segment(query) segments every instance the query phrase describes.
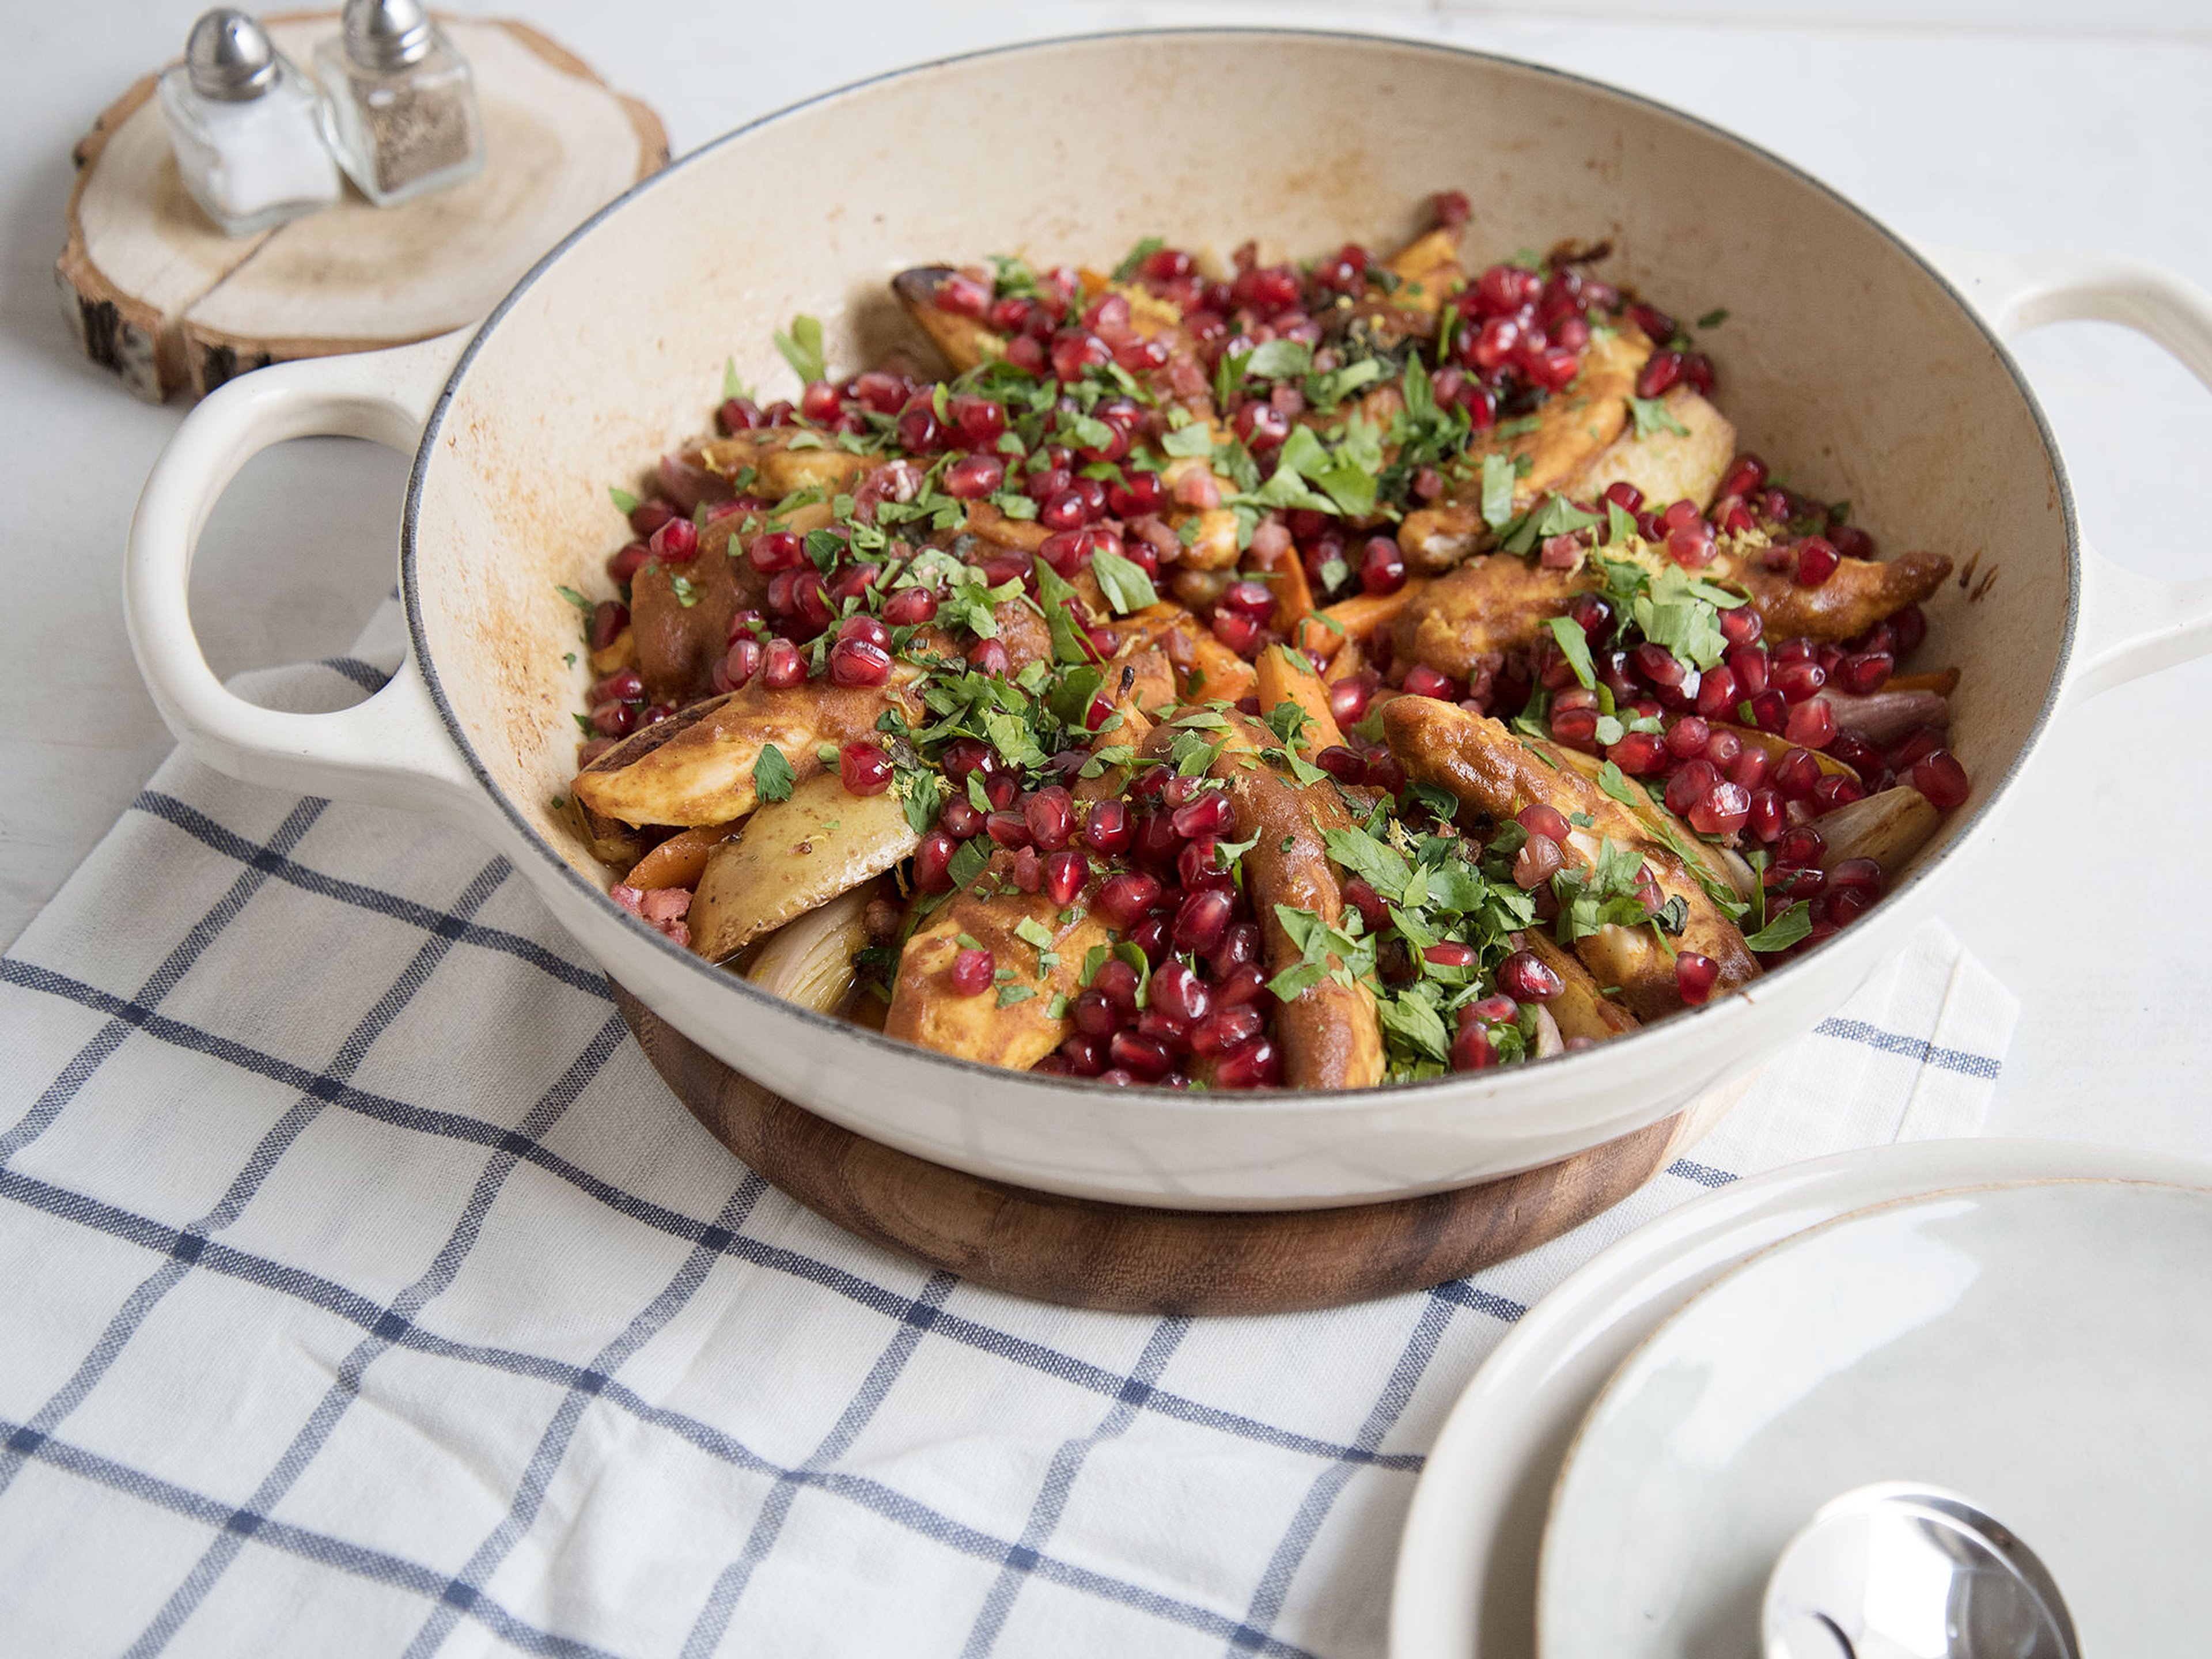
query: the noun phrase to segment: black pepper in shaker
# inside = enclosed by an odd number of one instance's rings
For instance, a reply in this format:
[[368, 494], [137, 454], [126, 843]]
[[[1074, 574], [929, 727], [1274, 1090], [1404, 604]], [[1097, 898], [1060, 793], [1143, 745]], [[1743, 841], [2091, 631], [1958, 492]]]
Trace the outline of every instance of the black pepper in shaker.
[[485, 159], [483, 131], [471, 70], [416, 0], [347, 0], [340, 34], [319, 44], [314, 54], [315, 71], [327, 101], [331, 146], [347, 173], [374, 204], [386, 207], [463, 181], [481, 170]]

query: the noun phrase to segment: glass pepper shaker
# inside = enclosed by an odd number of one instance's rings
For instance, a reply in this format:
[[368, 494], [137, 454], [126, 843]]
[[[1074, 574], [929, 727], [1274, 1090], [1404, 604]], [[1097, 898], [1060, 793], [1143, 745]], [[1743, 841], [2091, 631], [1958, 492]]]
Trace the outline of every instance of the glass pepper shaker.
[[258, 23], [241, 11], [225, 8], [210, 11], [198, 19], [189, 37], [184, 62], [164, 72], [157, 86], [179, 173], [191, 196], [227, 235], [251, 235], [337, 201], [343, 185], [323, 139], [319, 99], [313, 84], [274, 47]]
[[315, 72], [325, 94], [331, 146], [348, 174], [374, 204], [386, 207], [461, 182], [480, 172], [485, 161], [482, 126], [471, 70], [416, 0], [346, 0], [340, 33], [320, 43], [314, 52]]

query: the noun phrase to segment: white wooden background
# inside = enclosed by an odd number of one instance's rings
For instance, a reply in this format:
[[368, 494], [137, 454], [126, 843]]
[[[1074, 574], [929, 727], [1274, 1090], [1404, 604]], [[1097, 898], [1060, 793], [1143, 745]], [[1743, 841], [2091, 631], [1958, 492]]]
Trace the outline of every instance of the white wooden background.
[[[1619, 82], [1740, 131], [1824, 177], [1911, 236], [2008, 249], [2092, 248], [2160, 261], [2212, 287], [2212, 4], [2206, 0], [1584, 0], [1574, 6], [1382, 0], [1364, 6], [1229, 0], [971, 0], [954, 7], [908, 0], [665, 0], [617, 7], [575, 0], [453, 7], [528, 17], [661, 111], [678, 153], [759, 112], [900, 63], [1024, 37], [1164, 22], [1279, 21], [1448, 39]], [[60, 323], [52, 282], [75, 138], [134, 76], [177, 52], [197, 8], [190, 0], [107, 0], [36, 7], [15, 0], [0, 121], [0, 940], [11, 939], [121, 810], [170, 744], [132, 667], [119, 615], [120, 554], [137, 489], [182, 411], [140, 404], [76, 356]], [[2212, 818], [2212, 667], [2196, 665], [2119, 690], [2059, 726], [2021, 789], [2001, 841], [1956, 891], [1948, 919], [2025, 1003], [1990, 1131], [2110, 1140], [2212, 1155], [2212, 1092], [2200, 1078], [2212, 1024], [2212, 884], [2197, 834]], [[337, 652], [392, 580], [404, 459], [360, 443], [313, 440], [252, 463], [209, 525], [195, 580], [196, 615], [219, 672]], [[2088, 534], [2106, 553], [2144, 572], [2177, 577], [2212, 565], [2212, 398], [2152, 346], [2112, 328], [2079, 325], [2031, 337], [2020, 354], [2063, 443]]]

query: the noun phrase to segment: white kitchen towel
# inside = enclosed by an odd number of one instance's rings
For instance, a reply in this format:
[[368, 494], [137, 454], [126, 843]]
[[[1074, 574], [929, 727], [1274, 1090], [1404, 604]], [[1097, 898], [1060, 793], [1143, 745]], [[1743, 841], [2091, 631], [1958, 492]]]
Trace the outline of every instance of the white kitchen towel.
[[[1319, 1315], [1196, 1322], [1074, 1312], [991, 1293], [866, 1246], [796, 1206], [734, 1161], [665, 1091], [623, 1027], [603, 980], [501, 858], [423, 820], [246, 787], [173, 757], [0, 966], [0, 1648], [23, 1654], [1142, 1655], [1379, 1652], [1393, 1551], [1424, 1451], [1462, 1383], [1528, 1304], [1596, 1249], [1657, 1212], [1748, 1172], [1856, 1146], [1977, 1133], [2014, 1023], [2014, 1003], [1940, 927], [1774, 1066], [1721, 1127], [1631, 1202], [1536, 1253], [1435, 1291]], [[305, 709], [354, 702], [398, 658], [396, 607], [387, 605], [356, 657], [249, 678], [261, 701]]]

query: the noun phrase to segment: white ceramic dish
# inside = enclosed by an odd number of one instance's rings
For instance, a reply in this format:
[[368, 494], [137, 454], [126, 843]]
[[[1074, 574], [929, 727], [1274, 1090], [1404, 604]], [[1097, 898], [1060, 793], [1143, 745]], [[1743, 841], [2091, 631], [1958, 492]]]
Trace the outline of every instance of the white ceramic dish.
[[1390, 1659], [1534, 1659], [1539, 1547], [1551, 1497], [1578, 1426], [1611, 1376], [1668, 1316], [1746, 1261], [1790, 1237], [1867, 1207], [1956, 1188], [2065, 1178], [2161, 1182], [2212, 1188], [2212, 1167], [2158, 1154], [2065, 1143], [1993, 1140], [1914, 1143], [1849, 1152], [1738, 1182], [1669, 1212], [1584, 1264], [1526, 1315], [1466, 1388], [1433, 1447], [1408, 1514], [1393, 1587]]
[[2063, 1589], [2085, 1651], [2152, 1659], [2204, 1652], [2201, 1566], [2212, 1547], [2212, 1316], [2202, 1281], [2212, 1253], [2212, 1192], [2136, 1182], [2067, 1182], [1960, 1189], [1858, 1212], [1776, 1245], [1690, 1302], [1626, 1364], [1587, 1418], [1556, 1492], [1539, 1567], [1539, 1650], [1544, 1659], [1697, 1659], [1754, 1650], [1765, 1581], [1781, 1549], [1827, 1499], [1879, 1480], [1910, 1480], [1966, 1494], [2027, 1540]]
[[[2212, 647], [2212, 586], [2146, 583], [2084, 551], [2051, 434], [1998, 338], [2004, 328], [2090, 314], [2147, 329], [2212, 379], [2212, 301], [2163, 272], [2108, 261], [1942, 258], [1942, 269], [1833, 192], [1748, 143], [1647, 100], [1543, 69], [1443, 46], [1314, 33], [1207, 30], [1056, 41], [921, 66], [799, 105], [690, 154], [583, 225], [521, 283], [474, 337], [244, 375], [192, 412], [149, 480], [131, 534], [125, 601], [134, 646], [156, 702], [188, 750], [214, 766], [280, 787], [413, 808], [465, 827], [507, 854], [586, 951], [665, 1019], [736, 1067], [845, 1126], [929, 1159], [1058, 1192], [1182, 1207], [1299, 1207], [1431, 1191], [1543, 1164], [1650, 1123], [1752, 1067], [1835, 1008], [1906, 939], [1983, 841], [2048, 720], [2065, 701]], [[1950, 586], [1930, 605], [1929, 661], [1963, 668], [1954, 743], [1977, 789], [1880, 907], [1823, 949], [1695, 1013], [1549, 1064], [1370, 1091], [1247, 1096], [1102, 1088], [951, 1060], [784, 1004], [677, 947], [606, 899], [608, 880], [548, 805], [568, 787], [585, 667], [564, 665], [577, 626], [556, 584], [605, 591], [600, 562], [625, 533], [605, 492], [702, 427], [723, 359], [775, 394], [792, 386], [769, 336], [796, 311], [823, 316], [833, 362], [859, 366], [906, 335], [884, 284], [902, 266], [1001, 250], [1103, 258], [1150, 233], [1200, 246], [1249, 234], [1283, 252], [1404, 239], [1430, 193], [1450, 185], [1475, 195], [1478, 258], [1577, 235], [1611, 241], [1603, 272], [1676, 307], [1726, 306], [1720, 398], [1752, 443], [1809, 489], [1844, 498], [1888, 548], [1939, 548], [1979, 572], [1974, 598]], [[216, 495], [253, 451], [315, 431], [361, 434], [416, 452], [398, 545], [413, 653], [391, 686], [352, 711], [311, 717], [259, 710], [228, 695], [207, 668], [186, 609], [192, 544]], [[1117, 116], [1111, 143], [1069, 128], [1064, 103], [1074, 87], [1112, 88]], [[994, 153], [988, 188], [972, 188], [976, 112], [1025, 139]]]

